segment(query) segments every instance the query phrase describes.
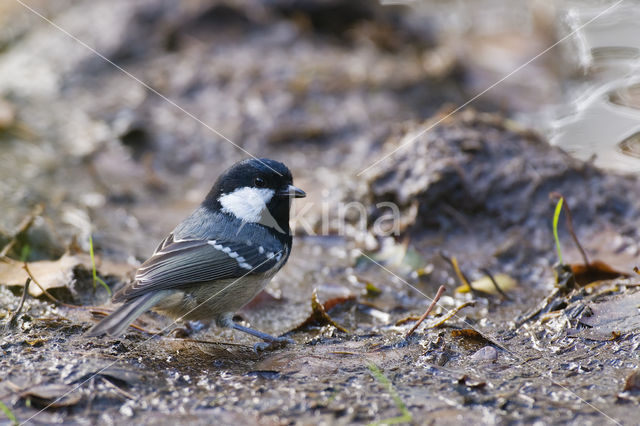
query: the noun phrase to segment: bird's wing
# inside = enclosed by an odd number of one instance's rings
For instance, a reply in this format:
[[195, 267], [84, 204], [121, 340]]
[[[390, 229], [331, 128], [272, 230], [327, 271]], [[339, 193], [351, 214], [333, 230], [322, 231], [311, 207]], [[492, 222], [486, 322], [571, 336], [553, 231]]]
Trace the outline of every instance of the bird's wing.
[[173, 242], [175, 238], [173, 232], [171, 232], [168, 236], [163, 239], [156, 248], [154, 252], [155, 253], [159, 252], [161, 250]]
[[134, 282], [117, 293], [113, 298], [114, 302], [132, 299], [152, 291], [182, 288], [191, 284], [213, 281], [221, 279], [229, 279], [240, 278], [246, 275], [263, 273], [276, 266], [286, 254], [282, 250], [276, 251], [273, 245], [269, 248], [243, 242], [235, 242], [216, 240], [174, 240], [161, 243], [159, 250], [138, 268]]

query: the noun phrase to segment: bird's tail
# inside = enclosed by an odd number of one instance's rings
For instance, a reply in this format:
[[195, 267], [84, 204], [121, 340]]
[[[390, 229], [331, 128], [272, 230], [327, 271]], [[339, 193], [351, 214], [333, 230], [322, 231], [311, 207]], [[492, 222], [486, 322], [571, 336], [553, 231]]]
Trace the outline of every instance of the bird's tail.
[[99, 336], [105, 334], [114, 337], [119, 335], [137, 318], [143, 313], [151, 308], [167, 295], [161, 290], [160, 292], [150, 293], [141, 296], [126, 302], [115, 311], [94, 326], [86, 332], [86, 336]]

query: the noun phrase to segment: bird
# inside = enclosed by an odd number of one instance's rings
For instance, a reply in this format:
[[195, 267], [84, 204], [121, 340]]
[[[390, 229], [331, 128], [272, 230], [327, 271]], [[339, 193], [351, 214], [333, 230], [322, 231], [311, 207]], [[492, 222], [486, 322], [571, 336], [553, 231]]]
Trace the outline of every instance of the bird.
[[250, 158], [236, 163], [219, 176], [201, 204], [169, 233], [152, 254], [138, 269], [133, 280], [115, 293], [112, 299], [113, 303], [124, 302], [121, 306], [87, 331], [86, 336], [119, 336], [137, 318], [150, 309], [171, 317], [189, 321], [214, 320], [217, 325], [247, 333], [264, 341], [264, 345], [256, 344], [256, 348], [267, 347], [272, 344], [291, 343], [290, 339], [273, 336], [236, 323], [233, 319], [233, 314], [254, 298], [286, 263], [291, 253], [292, 239], [289, 222], [292, 199], [305, 197], [306, 193], [294, 185], [290, 170], [283, 163], [265, 158]]

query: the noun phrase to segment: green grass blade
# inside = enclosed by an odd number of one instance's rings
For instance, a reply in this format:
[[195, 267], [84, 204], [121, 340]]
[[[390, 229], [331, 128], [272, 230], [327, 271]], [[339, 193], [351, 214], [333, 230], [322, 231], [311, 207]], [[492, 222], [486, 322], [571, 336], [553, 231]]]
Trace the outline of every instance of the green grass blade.
[[558, 201], [555, 210], [553, 220], [553, 233], [555, 241], [559, 262], [561, 264], [563, 264], [562, 252], [561, 249], [560, 242], [558, 234], [558, 227], [559, 217], [561, 212], [564, 199], [561, 197]]
[[20, 261], [23, 262], [27, 262], [28, 259], [30, 254], [31, 249], [29, 245], [27, 244], [26, 244], [22, 247], [20, 255]]
[[97, 281], [105, 288], [109, 296], [111, 297], [112, 295], [111, 291], [109, 287], [104, 280], [103, 281], [100, 277], [96, 277]]
[[94, 289], [97, 287], [97, 283], [99, 283], [105, 288], [111, 298], [112, 293], [110, 289], [106, 283], [97, 275], [97, 271], [95, 261], [93, 243], [92, 239], [92, 235], [90, 233], [89, 238], [89, 246], [90, 258], [92, 266], [93, 283]]
[[412, 416], [404, 403], [396, 391], [391, 382], [378, 367], [378, 366], [369, 362], [368, 367], [371, 373], [376, 380], [383, 385], [384, 385], [392, 398], [396, 406], [403, 415], [370, 423], [370, 426], [386, 424], [387, 425], [391, 424], [406, 423], [412, 422]]
[[10, 409], [10, 408], [0, 401], [0, 411], [2, 411], [11, 422], [14, 425], [18, 425], [19, 423], [16, 417]]

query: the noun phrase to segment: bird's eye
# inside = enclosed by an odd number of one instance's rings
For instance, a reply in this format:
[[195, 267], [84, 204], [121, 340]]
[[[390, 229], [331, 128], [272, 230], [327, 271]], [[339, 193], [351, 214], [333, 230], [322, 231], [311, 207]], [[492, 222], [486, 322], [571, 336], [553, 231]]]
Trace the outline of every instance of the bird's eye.
[[265, 183], [264, 179], [258, 177], [254, 179], [254, 185], [259, 188], [265, 187]]

